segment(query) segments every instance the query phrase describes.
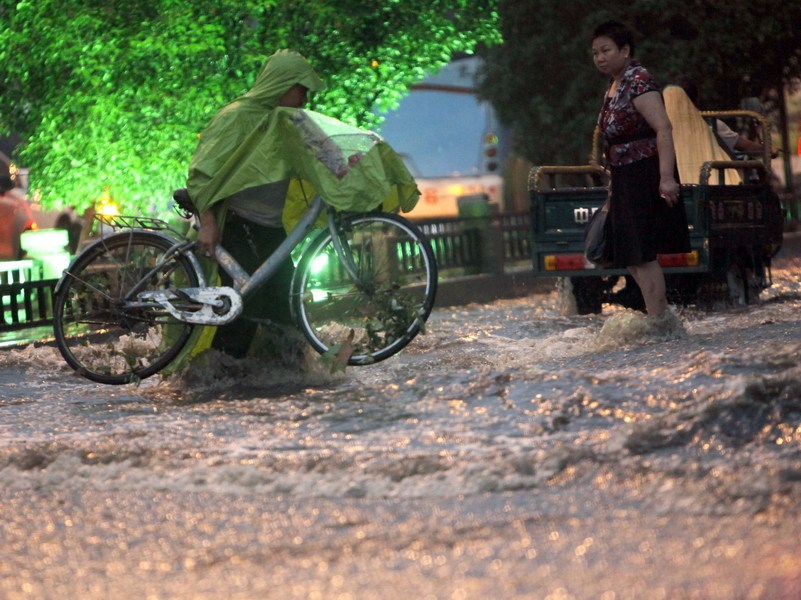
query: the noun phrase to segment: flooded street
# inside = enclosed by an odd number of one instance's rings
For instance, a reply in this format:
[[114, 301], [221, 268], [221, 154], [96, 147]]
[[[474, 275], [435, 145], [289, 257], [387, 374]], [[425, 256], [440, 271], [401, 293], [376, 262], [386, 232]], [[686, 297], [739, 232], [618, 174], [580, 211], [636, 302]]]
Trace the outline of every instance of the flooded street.
[[564, 316], [559, 293], [434, 310], [426, 330], [401, 355], [374, 366], [333, 373], [297, 339], [272, 352], [270, 360], [233, 361], [207, 354], [188, 375], [123, 387], [99, 386], [73, 375], [52, 346], [0, 351], [0, 598], [163, 599], [571, 599], [801, 599], [801, 255], [787, 252], [774, 266], [774, 285], [756, 306], [705, 311], [692, 308], [677, 311], [686, 333], [656, 338], [641, 333], [637, 315], [606, 306], [603, 316]]

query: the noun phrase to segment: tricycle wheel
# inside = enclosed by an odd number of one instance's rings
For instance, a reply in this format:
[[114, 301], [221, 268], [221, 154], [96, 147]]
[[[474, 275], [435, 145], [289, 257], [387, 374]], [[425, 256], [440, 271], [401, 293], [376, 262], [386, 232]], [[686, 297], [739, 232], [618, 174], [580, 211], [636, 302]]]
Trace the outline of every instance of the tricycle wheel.
[[577, 314], [581, 315], [592, 314], [600, 314], [602, 311], [602, 298], [605, 287], [604, 283], [600, 277], [570, 277], [570, 283], [575, 301]]
[[702, 282], [699, 275], [692, 273], [680, 274], [666, 275], [666, 287], [668, 303], [683, 306], [688, 306], [697, 300]]

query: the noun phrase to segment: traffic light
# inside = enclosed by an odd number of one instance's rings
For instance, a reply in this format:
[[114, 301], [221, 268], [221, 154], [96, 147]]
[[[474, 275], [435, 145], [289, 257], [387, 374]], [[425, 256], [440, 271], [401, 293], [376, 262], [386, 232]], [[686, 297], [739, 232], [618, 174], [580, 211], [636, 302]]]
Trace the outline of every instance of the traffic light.
[[492, 173], [498, 169], [498, 144], [499, 138], [495, 133], [489, 132], [484, 134], [483, 154], [485, 170]]

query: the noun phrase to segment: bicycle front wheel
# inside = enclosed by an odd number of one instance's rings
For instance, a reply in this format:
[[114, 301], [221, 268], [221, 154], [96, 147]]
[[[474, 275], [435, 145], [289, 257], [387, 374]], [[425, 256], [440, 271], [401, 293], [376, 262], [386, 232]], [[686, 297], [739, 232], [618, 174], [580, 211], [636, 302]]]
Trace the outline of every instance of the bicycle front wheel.
[[338, 229], [344, 260], [352, 263], [355, 279], [343, 265], [329, 230], [323, 231], [312, 241], [304, 252], [293, 279], [291, 305], [297, 323], [315, 349], [322, 354], [346, 347], [349, 365], [371, 364], [392, 356], [406, 346], [419, 332], [433, 308], [437, 285], [437, 267], [432, 249], [420, 230], [405, 218], [392, 214], [369, 213], [345, 218]]
[[168, 252], [174, 244], [172, 240], [150, 232], [140, 231], [127, 231], [110, 236], [87, 248], [65, 272], [54, 298], [54, 332], [58, 348], [65, 360], [80, 374], [96, 382], [107, 384], [124, 384], [138, 381], [154, 374], [171, 362], [185, 345], [194, 326], [177, 320], [158, 304], [136, 301], [140, 292], [198, 286], [199, 278], [190, 260], [182, 254]]

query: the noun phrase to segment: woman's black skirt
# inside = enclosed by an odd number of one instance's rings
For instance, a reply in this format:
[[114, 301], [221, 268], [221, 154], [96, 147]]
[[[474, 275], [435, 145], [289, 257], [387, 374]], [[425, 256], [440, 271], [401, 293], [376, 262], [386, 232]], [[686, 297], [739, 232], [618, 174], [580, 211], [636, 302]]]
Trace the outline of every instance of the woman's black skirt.
[[610, 206], [611, 227], [610, 232], [613, 241], [614, 267], [621, 268], [639, 265], [656, 260], [658, 254], [690, 252], [689, 232], [685, 206], [680, 193], [679, 202], [671, 208], [659, 193], [659, 157], [655, 156], [626, 165], [611, 168], [612, 196]]

